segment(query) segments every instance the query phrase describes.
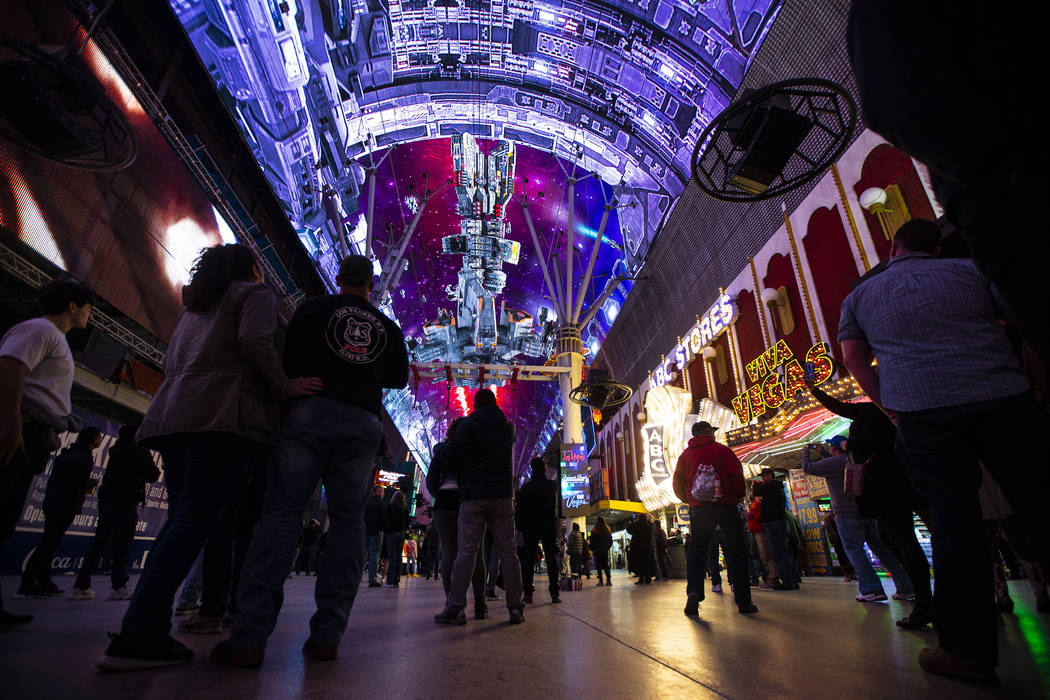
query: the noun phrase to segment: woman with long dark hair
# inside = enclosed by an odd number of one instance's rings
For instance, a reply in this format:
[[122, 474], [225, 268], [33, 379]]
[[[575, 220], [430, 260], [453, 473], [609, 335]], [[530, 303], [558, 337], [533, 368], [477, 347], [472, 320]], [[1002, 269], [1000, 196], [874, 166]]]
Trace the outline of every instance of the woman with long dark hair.
[[[612, 535], [611, 530], [602, 516], [598, 516], [596, 524], [591, 533], [589, 544], [593, 554], [598, 580], [598, 586], [612, 586], [609, 553], [612, 546]], [[604, 570], [605, 576], [605, 582], [603, 583], [602, 574]]]
[[402, 556], [406, 533], [409, 523], [409, 515], [406, 496], [402, 490], [396, 490], [387, 509], [384, 531], [389, 562], [386, 579], [388, 586], [399, 587], [401, 575]]
[[[193, 266], [190, 284], [183, 288], [184, 307], [164, 361], [164, 379], [145, 416], [138, 434], [140, 444], [159, 451], [163, 457], [170, 514], [155, 542], [120, 629], [98, 664], [103, 670], [129, 670], [190, 662], [194, 653], [169, 635], [174, 595], [206, 541], [236, 495], [259, 448], [276, 443], [280, 400], [313, 393], [322, 388], [318, 378], [289, 379], [282, 369], [275, 343], [277, 308], [275, 295], [263, 284], [263, 276], [251, 250], [237, 244], [208, 247]], [[215, 561], [215, 567], [228, 572], [229, 562]]]

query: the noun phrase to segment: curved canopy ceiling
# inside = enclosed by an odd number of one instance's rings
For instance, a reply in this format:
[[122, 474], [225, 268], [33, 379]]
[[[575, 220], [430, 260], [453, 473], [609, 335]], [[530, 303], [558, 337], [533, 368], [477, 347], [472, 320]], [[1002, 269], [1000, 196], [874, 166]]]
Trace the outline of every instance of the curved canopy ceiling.
[[[514, 198], [526, 192], [531, 201], [546, 192], [545, 205], [531, 208], [547, 255], [565, 245], [558, 232], [567, 228], [566, 171], [594, 172], [601, 179], [576, 191], [577, 240], [600, 245], [595, 277], [585, 295], [592, 300], [619, 270], [636, 273], [689, 176], [691, 152], [702, 129], [731, 101], [782, 0], [620, 0], [568, 2], [555, 0], [169, 0], [302, 240], [330, 281], [340, 237], [362, 240], [368, 168], [396, 147], [377, 169], [375, 257], [383, 261], [418, 205], [425, 173], [434, 189], [452, 175], [450, 136], [473, 134], [486, 152], [502, 139], [519, 145]], [[456, 264], [439, 255], [441, 237], [454, 233], [456, 196], [452, 187], [430, 203], [409, 251], [409, 274], [388, 302], [408, 335], [422, 347], [424, 325], [453, 312]], [[508, 273], [501, 304], [539, 320], [546, 289], [516, 204], [505, 211], [513, 239], [521, 242], [522, 262]], [[440, 430], [452, 405], [448, 397], [404, 394], [388, 403], [409, 443], [422, 454]], [[542, 442], [558, 419], [555, 410], [525, 417], [527, 440]], [[616, 314], [599, 313], [584, 331], [586, 343], [595, 351]], [[596, 235], [604, 201], [615, 196], [621, 204], [600, 242]], [[628, 283], [611, 298], [616, 306], [630, 290]]]

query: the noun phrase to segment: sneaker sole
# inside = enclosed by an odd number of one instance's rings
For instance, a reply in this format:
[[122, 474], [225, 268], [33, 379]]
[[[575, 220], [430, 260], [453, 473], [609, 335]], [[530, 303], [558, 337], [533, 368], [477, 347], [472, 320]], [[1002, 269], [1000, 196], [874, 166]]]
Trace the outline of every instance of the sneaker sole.
[[107, 655], [99, 658], [96, 662], [96, 666], [99, 670], [109, 672], [123, 672], [180, 665], [191, 662], [193, 657], [175, 660], [159, 660], [135, 659], [119, 657], [112, 657]]
[[467, 620], [464, 617], [463, 619], [447, 620], [435, 620], [435, 623], [439, 624], [455, 626], [464, 626], [467, 624]]

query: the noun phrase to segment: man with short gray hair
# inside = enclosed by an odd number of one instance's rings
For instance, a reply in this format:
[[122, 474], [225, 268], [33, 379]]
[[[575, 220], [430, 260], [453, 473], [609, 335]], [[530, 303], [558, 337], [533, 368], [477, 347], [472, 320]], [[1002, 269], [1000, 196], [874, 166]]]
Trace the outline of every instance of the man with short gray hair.
[[990, 553], [982, 543], [983, 527], [977, 495], [983, 462], [1008, 497], [1019, 521], [1033, 534], [1042, 567], [1050, 567], [1050, 544], [1047, 540], [1043, 501], [1050, 488], [1050, 472], [1032, 463], [1030, 444], [1004, 436], [1046, 434], [1045, 420], [1004, 329], [996, 292], [970, 259], [940, 259], [940, 230], [934, 222], [913, 218], [896, 232], [886, 269], [860, 283], [844, 301], [838, 335], [847, 368], [867, 394], [898, 425], [897, 450], [916, 489], [931, 508], [935, 579], [934, 618], [940, 647], [921, 651], [918, 663], [929, 672], [971, 682], [997, 684], [997, 632]]

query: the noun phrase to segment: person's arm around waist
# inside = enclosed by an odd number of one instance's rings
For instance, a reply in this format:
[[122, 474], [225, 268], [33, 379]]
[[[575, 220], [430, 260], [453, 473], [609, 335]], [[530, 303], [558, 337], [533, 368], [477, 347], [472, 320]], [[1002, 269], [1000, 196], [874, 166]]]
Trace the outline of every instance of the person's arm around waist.
[[24, 449], [22, 432], [23, 428], [21, 410], [25, 381], [30, 369], [20, 361], [11, 357], [0, 357], [0, 467], [9, 463], [18, 452]]

